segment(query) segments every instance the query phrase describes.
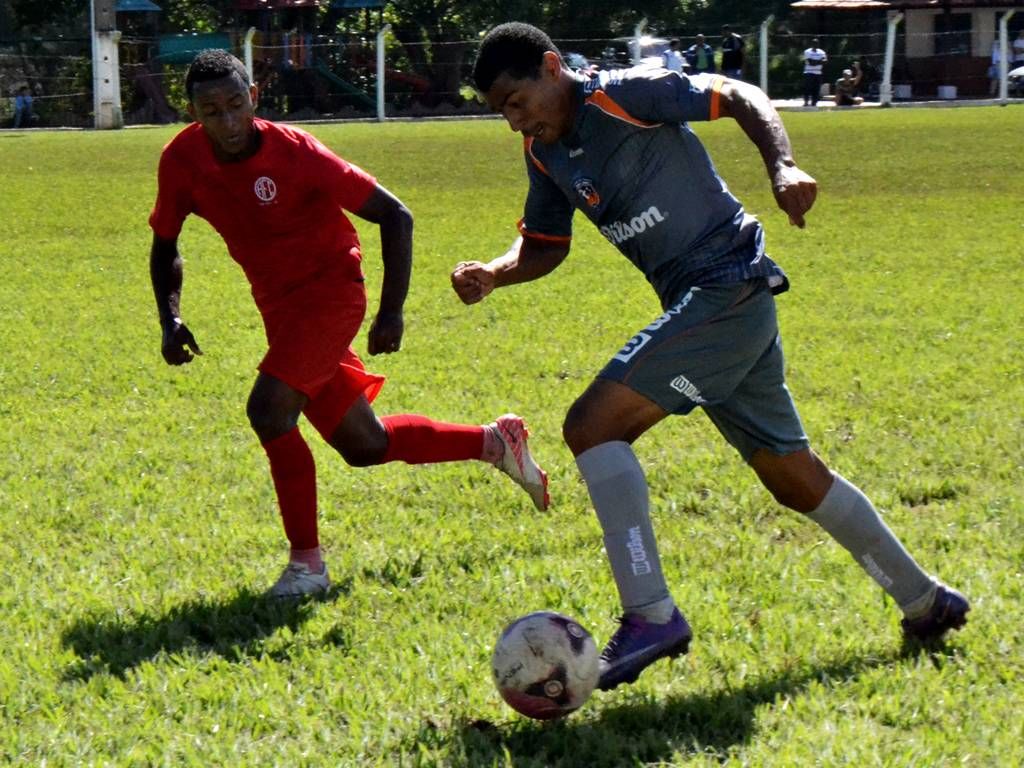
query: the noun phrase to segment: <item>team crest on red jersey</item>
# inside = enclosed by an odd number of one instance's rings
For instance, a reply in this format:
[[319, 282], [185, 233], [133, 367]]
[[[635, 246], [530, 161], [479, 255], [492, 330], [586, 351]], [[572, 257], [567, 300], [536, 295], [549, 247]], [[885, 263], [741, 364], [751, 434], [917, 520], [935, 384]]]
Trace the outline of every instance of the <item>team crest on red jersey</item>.
[[582, 177], [575, 180], [573, 185], [575, 190], [584, 200], [590, 207], [596, 207], [601, 203], [601, 198], [595, 187], [593, 180], [585, 177]]
[[258, 199], [263, 203], [269, 203], [273, 201], [277, 193], [276, 183], [270, 178], [265, 176], [261, 176], [254, 182], [254, 191]]

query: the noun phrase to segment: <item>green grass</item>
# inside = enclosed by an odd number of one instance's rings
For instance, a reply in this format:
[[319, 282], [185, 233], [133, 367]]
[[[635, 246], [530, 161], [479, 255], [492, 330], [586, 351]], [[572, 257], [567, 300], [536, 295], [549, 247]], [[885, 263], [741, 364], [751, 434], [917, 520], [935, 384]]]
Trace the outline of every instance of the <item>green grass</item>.
[[[640, 440], [667, 575], [697, 634], [690, 656], [653, 667], [635, 686], [595, 696], [581, 712], [551, 726], [523, 720], [504, 707], [490, 682], [489, 655], [500, 628], [516, 615], [543, 608], [570, 612], [604, 641], [618, 609], [598, 527], [559, 430], [565, 410], [615, 349], [659, 312], [655, 298], [639, 275], [580, 218], [572, 256], [554, 275], [463, 308], [448, 287], [448, 270], [458, 260], [496, 256], [513, 237], [525, 187], [519, 141], [499, 121], [315, 126], [312, 131], [402, 197], [417, 215], [416, 260], [403, 352], [369, 364], [390, 377], [376, 408], [481, 424], [510, 409], [526, 414], [553, 484], [554, 507], [540, 515], [500, 475], [481, 464], [350, 469], [306, 428], [318, 462], [323, 542], [339, 589], [332, 600], [290, 607], [269, 604], [259, 596], [283, 564], [284, 543], [264, 456], [246, 423], [243, 405], [265, 342], [244, 279], [206, 223], [190, 219], [180, 241], [187, 260], [183, 313], [207, 355], [181, 370], [164, 366], [147, 268], [156, 157], [174, 129], [0, 135], [2, 186], [0, 313], [0, 762], [34, 765], [397, 765], [520, 766], [745, 765], [1019, 765], [1024, 763], [1024, 588], [1022, 312], [1021, 108], [787, 114], [800, 165], [819, 179], [821, 195], [804, 232], [788, 226], [773, 202], [756, 151], [730, 122], [698, 126], [726, 180], [767, 227], [770, 253], [788, 270], [794, 288], [779, 301], [791, 383], [813, 443], [831, 465], [864, 487], [917, 558], [973, 598], [972, 622], [936, 654], [904, 652], [895, 607], [820, 530], [775, 504], [701, 414], [670, 420]], [[362, 226], [372, 307], [381, 267], [375, 232]]]

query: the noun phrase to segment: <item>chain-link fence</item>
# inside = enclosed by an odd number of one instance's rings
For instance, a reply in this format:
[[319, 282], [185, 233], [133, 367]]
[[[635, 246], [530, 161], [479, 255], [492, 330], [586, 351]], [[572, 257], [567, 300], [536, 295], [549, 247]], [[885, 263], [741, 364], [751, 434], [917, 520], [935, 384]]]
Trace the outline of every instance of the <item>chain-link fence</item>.
[[[226, 48], [243, 59], [250, 54], [254, 80], [260, 88], [259, 115], [291, 121], [377, 117], [377, 85], [384, 83], [384, 113], [389, 117], [476, 114], [488, 111], [471, 86], [470, 72], [479, 38], [433, 42], [402, 42], [412, 36], [385, 34], [383, 68], [378, 72], [377, 37], [374, 33], [325, 35], [298, 32], [229, 29], [205, 34], [122, 36], [118, 45], [122, 116], [126, 125], [176, 122], [185, 118], [184, 72], [197, 51], [207, 48]], [[965, 14], [923, 16], [909, 18], [898, 27], [892, 81], [895, 99], [964, 98], [994, 95], [992, 51], [998, 15]], [[93, 124], [91, 43], [89, 39], [26, 39], [0, 45], [0, 97], [0, 127], [13, 125], [16, 95], [28, 92], [32, 99], [31, 126], [89, 126]], [[804, 52], [815, 38], [828, 57], [822, 77], [826, 97], [836, 79], [856, 61], [862, 74], [858, 87], [862, 98], [878, 99], [886, 42], [886, 18], [878, 16], [866, 19], [858, 33], [804, 35], [779, 24], [768, 31], [768, 92], [774, 99], [799, 97], [804, 86]], [[683, 52], [695, 45], [696, 34], [665, 32], [655, 38], [591, 37], [556, 40], [571, 67], [612, 68], [627, 66], [639, 57], [656, 63], [674, 38]], [[761, 57], [760, 28], [733, 28], [744, 40], [742, 77], [758, 83]], [[721, 65], [721, 38], [708, 35], [716, 68]], [[1014, 17], [1010, 30], [1012, 41], [1024, 27], [1023, 12]]]

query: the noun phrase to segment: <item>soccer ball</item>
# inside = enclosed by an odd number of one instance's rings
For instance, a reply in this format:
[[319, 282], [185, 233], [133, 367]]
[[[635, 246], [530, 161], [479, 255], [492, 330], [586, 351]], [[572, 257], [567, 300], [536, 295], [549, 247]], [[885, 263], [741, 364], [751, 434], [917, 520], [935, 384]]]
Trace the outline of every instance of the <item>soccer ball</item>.
[[542, 611], [528, 614], [514, 621], [505, 628], [498, 640], [492, 658], [493, 679], [502, 698], [519, 713], [538, 720], [554, 719], [569, 714], [581, 706], [588, 699], [598, 682], [598, 652], [591, 634], [573, 619], [555, 612]]

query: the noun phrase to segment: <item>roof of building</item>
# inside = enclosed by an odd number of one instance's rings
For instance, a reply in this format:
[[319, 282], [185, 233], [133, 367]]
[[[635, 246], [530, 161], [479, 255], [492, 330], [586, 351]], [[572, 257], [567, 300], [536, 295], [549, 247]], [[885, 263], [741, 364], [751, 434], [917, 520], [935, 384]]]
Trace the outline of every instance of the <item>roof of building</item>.
[[835, 10], [840, 11], [873, 10], [937, 9], [935, 10], [974, 8], [1024, 8], [1024, 0], [883, 0], [801, 0], [791, 3], [791, 7], [798, 10]]

